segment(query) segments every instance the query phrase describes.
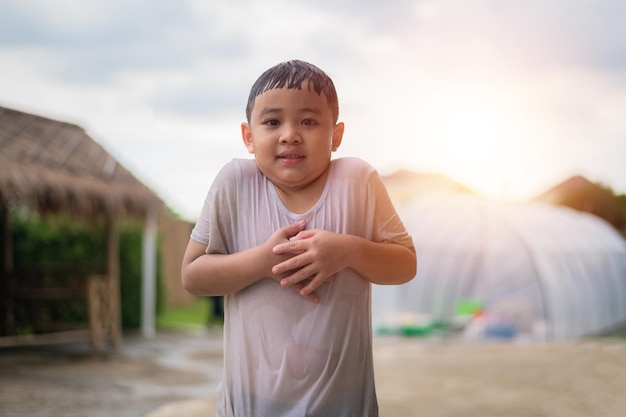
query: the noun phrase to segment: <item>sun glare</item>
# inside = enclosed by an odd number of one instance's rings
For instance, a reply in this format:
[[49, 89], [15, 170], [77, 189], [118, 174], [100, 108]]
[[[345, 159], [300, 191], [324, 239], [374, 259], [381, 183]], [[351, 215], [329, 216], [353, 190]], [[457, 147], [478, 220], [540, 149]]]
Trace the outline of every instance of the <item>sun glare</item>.
[[429, 157], [443, 172], [485, 196], [496, 199], [508, 199], [508, 167], [515, 157], [513, 153], [514, 143], [520, 138], [521, 126], [518, 113], [514, 111], [512, 103], [503, 95], [492, 92], [453, 91], [448, 94], [439, 95], [437, 100], [429, 110], [430, 116], [427, 135], [433, 140], [429, 143]]

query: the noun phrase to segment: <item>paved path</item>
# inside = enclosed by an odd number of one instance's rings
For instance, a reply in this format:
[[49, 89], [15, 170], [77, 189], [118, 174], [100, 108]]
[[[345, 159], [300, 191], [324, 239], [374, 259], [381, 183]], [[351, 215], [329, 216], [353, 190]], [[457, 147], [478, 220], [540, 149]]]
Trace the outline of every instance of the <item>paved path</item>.
[[[623, 392], [626, 382], [626, 341], [606, 340], [551, 344], [510, 344], [506, 343], [464, 344], [445, 341], [395, 338], [376, 338], [374, 351], [377, 387], [381, 417], [503, 417], [622, 417], [626, 408], [626, 396]], [[193, 334], [160, 334], [152, 341], [127, 335], [123, 352], [112, 356], [96, 358], [89, 354], [88, 346], [79, 345], [49, 348], [0, 350], [0, 416], [23, 417], [205, 417], [214, 415], [215, 390], [221, 376], [221, 336], [216, 331]]]

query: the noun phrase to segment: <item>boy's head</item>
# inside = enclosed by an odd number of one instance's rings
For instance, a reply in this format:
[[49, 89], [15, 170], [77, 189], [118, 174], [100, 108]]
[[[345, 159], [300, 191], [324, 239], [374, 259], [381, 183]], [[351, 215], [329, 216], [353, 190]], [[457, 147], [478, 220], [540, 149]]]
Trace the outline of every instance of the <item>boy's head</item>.
[[246, 117], [249, 124], [252, 112], [257, 96], [265, 92], [276, 88], [301, 89], [303, 85], [313, 88], [317, 94], [324, 94], [332, 113], [333, 119], [333, 123], [337, 123], [339, 111], [337, 93], [333, 81], [327, 74], [317, 67], [309, 63], [298, 60], [292, 60], [278, 64], [264, 72], [253, 85], [250, 92], [246, 108]]
[[290, 61], [279, 64], [263, 73], [252, 87], [247, 107], [248, 122], [241, 124], [242, 139], [249, 153], [253, 154], [258, 168], [275, 185], [277, 190], [301, 191], [315, 185], [322, 184], [330, 165], [332, 152], [336, 151], [342, 140], [344, 124], [337, 122], [338, 114], [337, 96], [332, 80], [322, 71], [313, 65], [300, 61]]

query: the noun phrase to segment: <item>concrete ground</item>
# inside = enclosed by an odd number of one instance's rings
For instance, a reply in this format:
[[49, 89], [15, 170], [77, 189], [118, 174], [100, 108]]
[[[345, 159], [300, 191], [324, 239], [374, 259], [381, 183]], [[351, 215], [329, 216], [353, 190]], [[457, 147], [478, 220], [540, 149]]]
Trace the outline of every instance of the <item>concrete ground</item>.
[[[626, 341], [608, 339], [562, 343], [461, 343], [443, 339], [376, 337], [374, 350], [377, 389], [381, 416], [392, 417], [426, 416], [431, 417], [622, 417], [626, 408]], [[160, 333], [153, 339], [144, 339], [140, 336], [126, 335], [123, 350], [115, 355], [92, 356], [88, 345], [78, 344], [36, 348], [0, 349], [0, 417], [197, 417], [214, 415], [215, 390], [221, 377], [222, 339], [218, 329], [193, 333]]]

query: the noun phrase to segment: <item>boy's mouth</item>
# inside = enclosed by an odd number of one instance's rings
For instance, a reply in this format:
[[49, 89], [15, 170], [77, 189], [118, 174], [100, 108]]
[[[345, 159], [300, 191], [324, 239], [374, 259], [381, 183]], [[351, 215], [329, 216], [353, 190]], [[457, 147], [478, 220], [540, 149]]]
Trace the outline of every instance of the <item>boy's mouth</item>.
[[296, 160], [303, 159], [305, 156], [303, 154], [290, 152], [284, 152], [278, 155], [278, 159], [289, 160]]

